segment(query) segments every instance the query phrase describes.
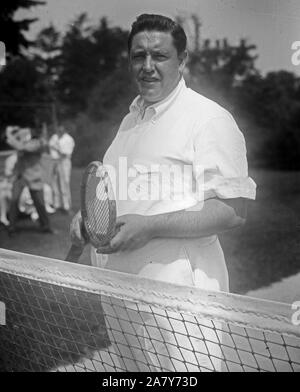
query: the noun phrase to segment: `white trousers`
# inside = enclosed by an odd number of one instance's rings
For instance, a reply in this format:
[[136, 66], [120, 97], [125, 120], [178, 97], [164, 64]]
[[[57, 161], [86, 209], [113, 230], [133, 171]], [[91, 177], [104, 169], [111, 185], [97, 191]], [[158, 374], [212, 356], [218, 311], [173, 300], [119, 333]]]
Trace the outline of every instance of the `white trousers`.
[[66, 210], [70, 210], [71, 206], [71, 194], [70, 187], [71, 169], [72, 167], [70, 158], [65, 158], [56, 162], [54, 167], [53, 174], [53, 180], [52, 184], [54, 203], [54, 208], [62, 208]]

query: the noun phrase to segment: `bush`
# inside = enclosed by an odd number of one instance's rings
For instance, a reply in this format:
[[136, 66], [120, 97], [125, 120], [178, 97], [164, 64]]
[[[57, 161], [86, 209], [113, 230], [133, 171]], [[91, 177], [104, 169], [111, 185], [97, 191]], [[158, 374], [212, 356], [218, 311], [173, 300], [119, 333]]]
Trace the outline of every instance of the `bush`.
[[292, 73], [284, 71], [272, 72], [263, 77], [259, 76], [253, 76], [244, 81], [243, 85], [236, 91], [235, 101], [238, 107], [244, 112], [251, 116], [253, 120], [264, 132], [262, 136], [263, 141], [258, 152], [258, 158], [262, 166], [276, 169], [291, 170], [300, 170], [300, 137], [299, 133], [300, 115], [300, 95], [299, 80]]
[[112, 141], [118, 129], [118, 123], [115, 123], [109, 120], [104, 121], [94, 122], [85, 114], [80, 114], [73, 122], [69, 120], [71, 131], [76, 143], [73, 156], [73, 164], [76, 166], [83, 167], [93, 160], [98, 160], [102, 161], [105, 153]]

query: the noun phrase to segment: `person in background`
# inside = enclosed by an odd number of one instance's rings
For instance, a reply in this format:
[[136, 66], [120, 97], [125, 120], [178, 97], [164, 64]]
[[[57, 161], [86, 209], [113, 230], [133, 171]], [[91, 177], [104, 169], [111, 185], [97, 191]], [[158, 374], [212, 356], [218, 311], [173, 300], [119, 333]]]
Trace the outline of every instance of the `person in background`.
[[0, 223], [6, 226], [9, 226], [8, 216], [8, 212], [11, 199], [12, 195], [12, 189], [14, 178], [14, 168], [16, 164], [17, 160], [17, 152], [13, 151], [5, 160], [4, 165], [3, 177], [1, 178], [0, 187]]
[[42, 233], [53, 233], [47, 212], [45, 208], [43, 192], [43, 177], [41, 161], [41, 156], [47, 144], [43, 137], [32, 137], [31, 130], [30, 128], [19, 128], [14, 131], [9, 133], [7, 139], [8, 144], [17, 151], [17, 158], [14, 169], [14, 178], [9, 213], [9, 222], [10, 222], [8, 230], [10, 234], [16, 233], [16, 226], [19, 210], [19, 201], [24, 188], [27, 186], [38, 215]]
[[63, 125], [59, 125], [55, 134], [53, 134], [49, 141], [50, 155], [54, 161], [53, 178], [52, 187], [53, 191], [54, 207], [55, 209], [59, 209], [65, 213], [69, 213], [71, 206], [71, 197], [70, 184], [72, 164], [71, 161], [72, 154], [75, 146], [75, 142], [71, 135], [67, 133], [66, 129]]
[[0, 226], [8, 226], [9, 222], [7, 218], [8, 205], [11, 192], [11, 188], [10, 184], [6, 178], [0, 180]]
[[[4, 165], [4, 177], [0, 183], [0, 221], [6, 226], [10, 225], [7, 216], [12, 196], [12, 188], [14, 180], [14, 171], [17, 161], [17, 151], [13, 151], [5, 160]], [[25, 186], [20, 196], [18, 206], [19, 211], [24, 214], [29, 216], [35, 222], [39, 217], [30, 194], [29, 188]], [[53, 203], [52, 198], [52, 190], [50, 186], [45, 182], [43, 185], [43, 194], [45, 206], [47, 213], [51, 214], [55, 212], [52, 206]]]

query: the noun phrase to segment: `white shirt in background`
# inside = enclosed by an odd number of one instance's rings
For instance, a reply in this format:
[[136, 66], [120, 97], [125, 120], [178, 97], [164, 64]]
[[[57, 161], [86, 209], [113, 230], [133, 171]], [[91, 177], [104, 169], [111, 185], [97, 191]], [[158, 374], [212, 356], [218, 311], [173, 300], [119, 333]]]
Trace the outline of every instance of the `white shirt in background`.
[[64, 154], [70, 159], [74, 149], [75, 145], [74, 139], [68, 133], [64, 133], [60, 138], [57, 134], [53, 134], [49, 141], [50, 154], [53, 159], [60, 159], [61, 157], [60, 155], [53, 147], [57, 148], [62, 154]]

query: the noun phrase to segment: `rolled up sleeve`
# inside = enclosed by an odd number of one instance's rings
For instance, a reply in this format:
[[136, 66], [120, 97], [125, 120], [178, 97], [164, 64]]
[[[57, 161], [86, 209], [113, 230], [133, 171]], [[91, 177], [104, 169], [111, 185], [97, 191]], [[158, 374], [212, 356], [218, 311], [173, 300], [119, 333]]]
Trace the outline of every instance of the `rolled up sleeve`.
[[230, 114], [215, 118], [198, 127], [194, 140], [194, 159], [193, 166], [196, 179], [201, 180], [201, 187], [203, 191], [204, 200], [215, 197], [224, 199], [239, 198], [255, 199], [256, 193], [256, 185], [252, 178], [248, 177], [248, 170], [246, 146], [244, 136]]

